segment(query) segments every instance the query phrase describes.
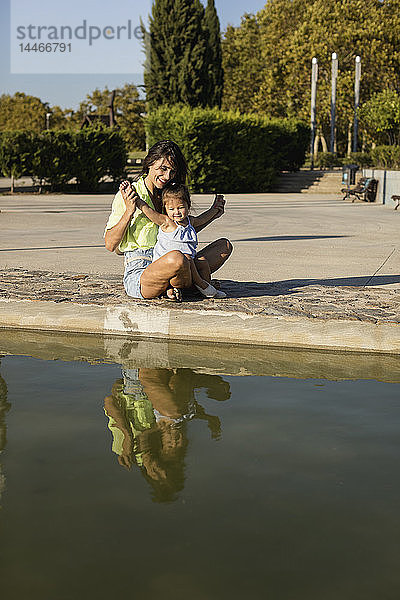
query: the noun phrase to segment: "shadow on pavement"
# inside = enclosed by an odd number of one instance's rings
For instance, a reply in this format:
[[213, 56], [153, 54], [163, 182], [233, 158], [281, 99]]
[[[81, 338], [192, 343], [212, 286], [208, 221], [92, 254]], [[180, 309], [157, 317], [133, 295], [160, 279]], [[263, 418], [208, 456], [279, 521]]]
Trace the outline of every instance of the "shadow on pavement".
[[[80, 190], [76, 183], [70, 183], [63, 186], [57, 186], [53, 187], [50, 185], [39, 186], [27, 181], [24, 185], [20, 180], [15, 183], [13, 196], [18, 196], [26, 194], [34, 194], [39, 197], [37, 198], [44, 197], [48, 194], [79, 195], [88, 193], [96, 195], [99, 194], [108, 194], [115, 193], [118, 185], [111, 181], [107, 181], [99, 183], [94, 190]], [[0, 194], [7, 195], [11, 195], [10, 181], [0, 178]]]
[[369, 276], [325, 279], [296, 279], [262, 283], [252, 282], [241, 282], [230, 280], [223, 280], [222, 289], [227, 292], [230, 298], [234, 298], [270, 296], [282, 295], [296, 293], [297, 288], [316, 285], [331, 287], [341, 286], [360, 287], [366, 286], [367, 287], [400, 283], [400, 275], [377, 275], [373, 277]]
[[285, 236], [269, 236], [261, 237], [245, 238], [233, 239], [232, 242], [253, 241], [283, 241], [304, 240], [315, 239], [338, 238], [343, 238], [352, 237], [354, 236], [340, 235], [287, 235]]
[[56, 246], [36, 247], [14, 248], [8, 248], [0, 249], [0, 252], [27, 251], [48, 250], [67, 249], [90, 248], [104, 248], [104, 245], [100, 244], [101, 245], [85, 245], [63, 246]]

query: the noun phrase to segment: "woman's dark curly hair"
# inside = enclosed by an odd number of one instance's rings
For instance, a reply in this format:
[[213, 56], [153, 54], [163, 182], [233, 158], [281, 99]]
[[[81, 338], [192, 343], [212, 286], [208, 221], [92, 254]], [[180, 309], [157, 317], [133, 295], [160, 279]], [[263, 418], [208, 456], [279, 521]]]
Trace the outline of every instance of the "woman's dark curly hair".
[[141, 176], [148, 174], [150, 166], [160, 159], [167, 158], [170, 163], [173, 167], [175, 171], [173, 179], [171, 181], [182, 184], [185, 184], [188, 176], [188, 168], [187, 163], [178, 145], [174, 142], [170, 140], [164, 140], [156, 143], [151, 147], [143, 161]]

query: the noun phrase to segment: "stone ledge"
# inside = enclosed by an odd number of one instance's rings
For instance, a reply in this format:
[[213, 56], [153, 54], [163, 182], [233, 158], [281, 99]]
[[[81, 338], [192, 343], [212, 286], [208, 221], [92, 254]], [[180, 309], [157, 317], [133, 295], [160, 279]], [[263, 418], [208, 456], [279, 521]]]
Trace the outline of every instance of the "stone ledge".
[[316, 318], [326, 320], [353, 320], [374, 323], [400, 323], [400, 290], [374, 287], [336, 286], [326, 284], [322, 285], [316, 280], [295, 280], [262, 283], [225, 280], [221, 281], [222, 288], [229, 296], [224, 300], [205, 299], [188, 293], [185, 297], [186, 301], [181, 304], [170, 303], [164, 299], [140, 300], [129, 298], [125, 294], [120, 275], [107, 275], [103, 276], [91, 274], [57, 273], [45, 271], [29, 271], [15, 268], [0, 270], [0, 299], [14, 300], [48, 301], [60, 304], [78, 303], [84, 305], [119, 306], [123, 305], [132, 308], [150, 307], [182, 312], [223, 310], [229, 312], [271, 316]]
[[0, 271], [0, 327], [6, 328], [103, 334], [199, 341], [209, 341], [250, 345], [376, 352], [400, 354], [400, 291], [392, 289], [307, 285], [297, 282], [262, 283], [222, 281], [222, 287], [228, 294], [228, 298], [221, 300], [205, 300], [188, 294], [186, 303], [174, 304], [163, 299], [149, 300], [133, 300], [125, 295], [119, 276], [103, 276], [8, 269]]

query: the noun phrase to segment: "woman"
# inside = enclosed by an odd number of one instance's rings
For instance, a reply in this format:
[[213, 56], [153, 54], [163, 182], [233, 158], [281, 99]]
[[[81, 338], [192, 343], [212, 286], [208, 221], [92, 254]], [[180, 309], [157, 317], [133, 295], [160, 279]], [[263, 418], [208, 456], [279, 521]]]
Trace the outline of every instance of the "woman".
[[[120, 191], [114, 197], [111, 214], [106, 225], [105, 236], [105, 245], [108, 250], [123, 253], [125, 262], [124, 285], [127, 294], [132, 297], [147, 299], [155, 298], [166, 292], [170, 299], [179, 300], [173, 289], [190, 288], [192, 284], [190, 264], [181, 252], [171, 252], [152, 262], [153, 250], [157, 237], [158, 226], [153, 223], [139, 210], [135, 211], [135, 204], [128, 197], [124, 200]], [[133, 184], [139, 197], [161, 214], [161, 191], [168, 182], [186, 183], [188, 170], [186, 162], [178, 145], [171, 141], [161, 141], [154, 144], [143, 161], [142, 175]], [[207, 262], [209, 268], [212, 274], [223, 265], [232, 252], [232, 246], [228, 240], [222, 238], [213, 242], [198, 253], [198, 257]], [[196, 218], [196, 230], [199, 231], [224, 213], [223, 202], [219, 199], [206, 211]]]
[[221, 435], [221, 421], [216, 415], [210, 415], [197, 401], [196, 396], [201, 389], [205, 390], [207, 398], [225, 402], [231, 396], [229, 383], [219, 376], [197, 373], [190, 369], [142, 368], [138, 369], [130, 368], [122, 368], [122, 378], [115, 381], [110, 395], [105, 398], [104, 407], [112, 437], [112, 450], [118, 457], [118, 463], [129, 470], [132, 465], [137, 465], [153, 490], [153, 499], [161, 502], [174, 500], [178, 492], [183, 489], [185, 480], [185, 461], [188, 445], [187, 423], [193, 419], [202, 420], [206, 422], [213, 439], [219, 439]]

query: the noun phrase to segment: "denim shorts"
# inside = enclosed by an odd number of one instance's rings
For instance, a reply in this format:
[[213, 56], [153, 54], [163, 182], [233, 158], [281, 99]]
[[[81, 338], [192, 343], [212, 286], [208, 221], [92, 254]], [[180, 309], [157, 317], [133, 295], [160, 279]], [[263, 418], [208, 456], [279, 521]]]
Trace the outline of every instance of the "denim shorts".
[[125, 269], [123, 281], [125, 290], [128, 296], [143, 299], [140, 288], [140, 279], [143, 272], [152, 262], [153, 254], [153, 248], [147, 249], [140, 249], [140, 248], [133, 251], [124, 252], [124, 259]]

